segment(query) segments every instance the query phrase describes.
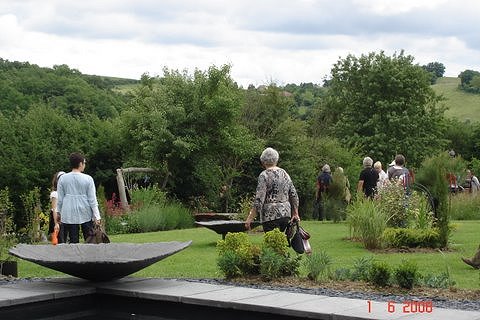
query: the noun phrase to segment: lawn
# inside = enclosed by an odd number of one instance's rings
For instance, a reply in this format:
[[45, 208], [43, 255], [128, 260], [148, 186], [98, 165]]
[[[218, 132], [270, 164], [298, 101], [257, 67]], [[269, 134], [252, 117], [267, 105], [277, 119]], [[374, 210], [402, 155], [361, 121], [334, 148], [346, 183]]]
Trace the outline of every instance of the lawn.
[[438, 79], [436, 84], [432, 86], [435, 92], [440, 95], [443, 95], [446, 100], [443, 103], [449, 108], [445, 114], [449, 117], [456, 118], [461, 121], [480, 121], [480, 94], [476, 94], [468, 93], [458, 88], [460, 82], [460, 78], [448, 77], [443, 77]]
[[[301, 224], [312, 234], [311, 243], [313, 250], [325, 250], [333, 260], [333, 269], [341, 267], [347, 267], [351, 268], [355, 259], [364, 256], [373, 255], [379, 260], [385, 261], [394, 266], [400, 263], [403, 259], [413, 260], [418, 264], [420, 272], [424, 274], [430, 273], [437, 274], [445, 271], [448, 266], [451, 275], [459, 288], [476, 289], [480, 287], [479, 271], [468, 266], [459, 259], [463, 256], [470, 257], [475, 253], [480, 241], [478, 231], [480, 227], [480, 221], [454, 221], [455, 230], [452, 235], [450, 250], [442, 254], [437, 251], [422, 253], [373, 253], [363, 248], [361, 243], [348, 241], [348, 226], [344, 223], [335, 224], [328, 222], [305, 221]], [[181, 241], [194, 240], [189, 248], [136, 273], [135, 276], [144, 277], [206, 278], [222, 278], [216, 265], [216, 241], [222, 237], [207, 228], [195, 228], [190, 229], [137, 234], [114, 235], [109, 238], [114, 242], [136, 242]], [[19, 264], [19, 277], [38, 277], [61, 276], [61, 273], [21, 260]], [[263, 232], [251, 232], [250, 236], [253, 243], [261, 243]], [[301, 276], [305, 276], [305, 271], [301, 270]]]

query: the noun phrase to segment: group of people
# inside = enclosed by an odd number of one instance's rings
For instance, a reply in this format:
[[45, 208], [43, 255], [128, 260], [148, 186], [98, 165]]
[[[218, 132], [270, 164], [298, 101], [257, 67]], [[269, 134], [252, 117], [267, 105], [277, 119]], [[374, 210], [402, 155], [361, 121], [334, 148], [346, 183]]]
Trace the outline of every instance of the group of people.
[[[289, 223], [295, 220], [300, 220], [298, 211], [299, 201], [298, 195], [291, 179], [287, 172], [283, 169], [277, 166], [279, 155], [275, 149], [271, 148], [266, 148], [260, 156], [260, 160], [264, 169], [259, 176], [254, 203], [245, 222], [245, 228], [250, 229], [251, 223], [259, 213], [262, 225], [265, 233], [278, 227], [283, 233]], [[363, 159], [363, 169], [360, 174], [357, 191], [362, 193], [369, 198], [373, 198], [377, 190], [391, 181], [396, 181], [400, 184], [407, 185], [411, 183], [412, 178], [410, 172], [405, 167], [405, 157], [399, 153], [386, 172], [382, 170], [382, 165], [379, 161], [374, 164], [370, 156]], [[325, 164], [317, 178], [316, 201], [319, 206], [318, 220], [322, 220], [325, 218], [324, 209], [322, 198], [326, 197], [329, 188], [333, 181], [330, 166]], [[345, 176], [344, 181], [345, 189], [349, 190], [348, 180]], [[345, 200], [350, 201], [350, 192], [346, 193]], [[343, 169], [339, 167], [338, 170], [343, 176]]]
[[[299, 198], [291, 178], [285, 170], [277, 166], [279, 155], [274, 148], [266, 148], [260, 156], [260, 160], [265, 170], [260, 173], [258, 181], [254, 203], [245, 222], [245, 228], [250, 229], [251, 223], [259, 213], [264, 232], [278, 228], [283, 232], [291, 221], [300, 220], [298, 210]], [[370, 157], [365, 157], [363, 161], [363, 170], [361, 171], [357, 188], [357, 192], [362, 192], [367, 198], [373, 198], [376, 191], [391, 181], [397, 181], [404, 184], [409, 184], [411, 179], [410, 173], [405, 167], [405, 157], [399, 153], [386, 172], [382, 168], [382, 164], [378, 161], [374, 164]], [[328, 194], [329, 188], [333, 181], [330, 166], [325, 164], [317, 178], [316, 189], [316, 203], [318, 207], [317, 219], [321, 220], [325, 219], [324, 199]], [[344, 176], [345, 200], [350, 202], [349, 181]], [[343, 169], [339, 166], [338, 171], [343, 175]]]
[[405, 157], [401, 154], [397, 154], [394, 160], [389, 165], [386, 173], [382, 168], [382, 164], [379, 160], [373, 164], [373, 160], [369, 157], [365, 157], [363, 160], [363, 170], [361, 171], [357, 187], [357, 193], [363, 193], [366, 197], [371, 199], [375, 196], [376, 192], [393, 181], [404, 187], [407, 192], [414, 179], [412, 174], [405, 166]]
[[97, 201], [95, 184], [92, 177], [83, 173], [86, 166], [86, 159], [81, 153], [72, 153], [69, 157], [71, 171], [67, 173], [60, 171], [54, 174], [52, 181], [52, 190], [50, 195], [51, 205], [50, 213], [51, 215], [49, 233], [58, 233], [58, 243], [79, 243], [79, 230], [81, 229], [84, 240], [90, 235], [95, 223], [99, 225], [101, 219]]

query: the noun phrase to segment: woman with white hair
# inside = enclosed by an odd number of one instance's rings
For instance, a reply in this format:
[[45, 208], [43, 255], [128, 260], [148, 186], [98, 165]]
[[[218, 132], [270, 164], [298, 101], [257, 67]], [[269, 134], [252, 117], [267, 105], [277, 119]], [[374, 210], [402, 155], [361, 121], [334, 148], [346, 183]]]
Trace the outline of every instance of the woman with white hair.
[[277, 166], [279, 155], [275, 149], [269, 147], [264, 150], [260, 156], [260, 160], [265, 170], [260, 173], [253, 207], [250, 211], [245, 223], [246, 228], [250, 230], [250, 225], [258, 213], [259, 213], [264, 232], [267, 232], [277, 228], [284, 232], [289, 222], [295, 220], [300, 220], [298, 212], [299, 200], [295, 187], [288, 173], [283, 169]]
[[374, 195], [377, 185], [379, 179], [379, 175], [377, 171], [373, 167], [372, 169], [373, 164], [373, 160], [369, 157], [365, 157], [363, 160], [363, 165], [364, 169], [361, 171], [357, 188], [357, 193], [363, 192], [366, 197], [372, 199]]
[[378, 161], [374, 163], [374, 169], [378, 172], [379, 178], [377, 184], [377, 190], [379, 190], [385, 186], [389, 183], [388, 175], [382, 168], [382, 163], [379, 161]]

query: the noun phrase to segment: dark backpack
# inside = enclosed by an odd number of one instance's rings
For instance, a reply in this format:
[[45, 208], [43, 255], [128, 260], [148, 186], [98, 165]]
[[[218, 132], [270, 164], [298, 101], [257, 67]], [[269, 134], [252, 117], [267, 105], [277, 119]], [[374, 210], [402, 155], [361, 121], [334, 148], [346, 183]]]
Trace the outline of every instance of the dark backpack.
[[332, 179], [330, 175], [331, 174], [325, 173], [327, 172], [322, 172], [317, 179], [318, 180], [319, 188], [320, 192], [328, 192], [329, 187], [331, 183]]
[[402, 176], [402, 185], [404, 189], [407, 193], [410, 193], [410, 188], [413, 183], [413, 178], [410, 174], [409, 170], [406, 168], [403, 168], [399, 169], [395, 169], [392, 173], [392, 179], [398, 179]]

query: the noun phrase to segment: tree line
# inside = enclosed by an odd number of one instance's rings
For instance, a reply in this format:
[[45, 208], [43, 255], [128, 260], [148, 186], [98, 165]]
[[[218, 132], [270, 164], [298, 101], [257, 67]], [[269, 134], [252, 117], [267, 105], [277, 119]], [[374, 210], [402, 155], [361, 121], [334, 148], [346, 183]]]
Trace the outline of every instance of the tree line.
[[[367, 155], [387, 165], [397, 153], [403, 153], [411, 167], [416, 168], [428, 156], [453, 148], [475, 166], [479, 165], [480, 127], [477, 123], [463, 123], [445, 118], [441, 99], [430, 88], [431, 72], [414, 63], [414, 58], [402, 52], [391, 57], [379, 52], [356, 57], [351, 55], [339, 60], [332, 68], [331, 78], [322, 85], [306, 84], [280, 86], [274, 83], [259, 87], [242, 88], [231, 78], [229, 65], [191, 72], [165, 69], [161, 76], [142, 75], [139, 81], [86, 75], [65, 65], [41, 68], [33, 64], [0, 60], [0, 188], [10, 187], [16, 204], [16, 220], [20, 225], [23, 220], [20, 198], [27, 191], [39, 186], [46, 205], [52, 174], [59, 170], [68, 170], [68, 154], [78, 150], [88, 157], [87, 173], [93, 176], [97, 184], [104, 186], [109, 196], [116, 191], [115, 170], [121, 167], [151, 167], [158, 171], [151, 178], [172, 196], [198, 211], [236, 211], [243, 202], [251, 198], [255, 190], [257, 177], [262, 169], [258, 158], [264, 147], [271, 146], [280, 152], [280, 164], [292, 177], [301, 198], [301, 214], [308, 217], [311, 213], [316, 177], [323, 164], [327, 163], [334, 168], [341, 165], [352, 182], [356, 181], [363, 157]], [[132, 92], [123, 94], [113, 89], [119, 84], [137, 84]]]

